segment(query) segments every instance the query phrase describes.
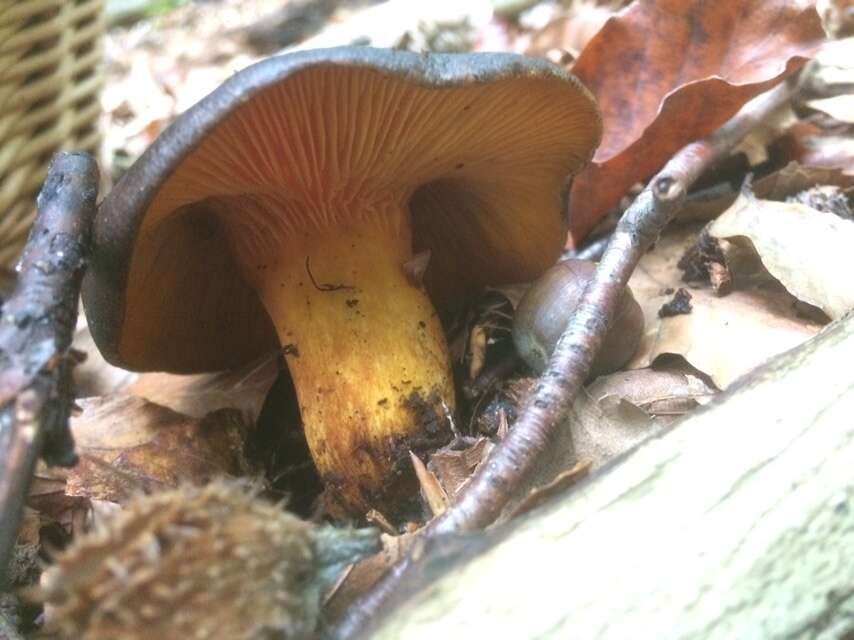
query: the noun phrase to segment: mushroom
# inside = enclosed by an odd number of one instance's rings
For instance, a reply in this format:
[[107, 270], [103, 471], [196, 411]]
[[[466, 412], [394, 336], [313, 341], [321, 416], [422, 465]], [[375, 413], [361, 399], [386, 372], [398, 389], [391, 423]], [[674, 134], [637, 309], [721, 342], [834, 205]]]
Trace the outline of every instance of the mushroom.
[[[548, 269], [523, 295], [514, 314], [513, 337], [518, 354], [535, 372], [542, 373], [546, 368], [557, 342], [579, 304], [585, 288], [594, 276], [596, 265], [591, 261], [576, 259], [567, 259]], [[590, 378], [614, 372], [627, 363], [638, 349], [644, 330], [644, 318], [642, 309], [627, 286], [623, 292], [615, 318], [591, 367]]]
[[[84, 286], [84, 302], [94, 339], [109, 361], [131, 369], [197, 372], [234, 367], [279, 346], [294, 382], [309, 446], [320, 473], [341, 504], [356, 512], [369, 506], [392, 509], [407, 482], [409, 451], [437, 445], [450, 436], [446, 415], [454, 410], [454, 388], [439, 310], [445, 313], [485, 284], [533, 280], [557, 259], [565, 238], [565, 181], [587, 163], [602, 134], [596, 101], [576, 79], [551, 63], [511, 54], [422, 55], [405, 52], [349, 47], [301, 52], [268, 59], [243, 70], [178, 118], [131, 168], [101, 204], [95, 223], [95, 250]], [[423, 281], [415, 267], [427, 251], [430, 257]]]

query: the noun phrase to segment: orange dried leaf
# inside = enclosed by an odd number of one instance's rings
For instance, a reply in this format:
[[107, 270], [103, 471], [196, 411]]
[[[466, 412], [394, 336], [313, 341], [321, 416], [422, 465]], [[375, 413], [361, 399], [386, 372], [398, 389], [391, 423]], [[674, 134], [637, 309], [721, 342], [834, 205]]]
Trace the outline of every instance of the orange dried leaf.
[[825, 36], [812, 0], [735, 0], [728, 2], [709, 2], [701, 0], [638, 0], [609, 21], [584, 50], [572, 70], [598, 98], [606, 131], [592, 165], [575, 179], [571, 195], [570, 221], [572, 237], [577, 240], [584, 236], [609, 209], [614, 208], [632, 185], [653, 175], [681, 146], [711, 134], [750, 100], [801, 67], [817, 49]]

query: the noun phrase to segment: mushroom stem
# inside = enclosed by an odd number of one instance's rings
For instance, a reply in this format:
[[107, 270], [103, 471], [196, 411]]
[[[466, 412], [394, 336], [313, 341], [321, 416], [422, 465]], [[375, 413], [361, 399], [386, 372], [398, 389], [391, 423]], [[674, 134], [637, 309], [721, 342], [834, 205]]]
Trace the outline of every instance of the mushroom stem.
[[255, 257], [253, 279], [263, 302], [274, 323], [296, 390], [310, 451], [325, 482], [337, 502], [354, 513], [373, 506], [393, 512], [400, 506], [395, 502], [407, 489], [409, 451], [442, 444], [451, 437], [445, 413], [454, 406], [454, 390], [447, 346], [439, 318], [422, 286], [407, 277], [404, 266], [412, 254], [407, 212], [402, 209], [390, 216], [386, 212], [356, 226], [340, 227], [287, 240], [278, 261], [259, 264]]

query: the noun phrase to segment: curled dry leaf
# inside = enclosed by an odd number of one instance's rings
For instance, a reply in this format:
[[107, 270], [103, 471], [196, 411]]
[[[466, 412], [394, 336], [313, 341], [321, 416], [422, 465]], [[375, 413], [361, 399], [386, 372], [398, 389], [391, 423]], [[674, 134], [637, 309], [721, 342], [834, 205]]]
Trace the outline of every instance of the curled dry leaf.
[[838, 319], [854, 306], [854, 282], [850, 277], [854, 270], [854, 222], [842, 219], [831, 213], [818, 211], [802, 204], [777, 202], [756, 199], [751, 193], [744, 192], [734, 204], [710, 226], [709, 232], [712, 236], [733, 241], [746, 241], [757, 253], [765, 268], [793, 295], [799, 299], [820, 308], [832, 319]]
[[245, 423], [238, 412], [231, 410], [217, 411], [202, 419], [191, 418], [132, 395], [82, 400], [83, 414], [72, 420], [72, 430], [80, 456], [80, 463], [67, 473], [66, 495], [123, 503], [132, 495], [176, 487], [182, 481], [202, 484], [213, 477], [239, 474], [242, 470], [242, 446], [245, 433]]
[[495, 445], [486, 438], [481, 437], [476, 439], [470, 446], [460, 449], [453, 449], [445, 447], [435, 452], [431, 457], [427, 467], [436, 479], [443, 490], [444, 494], [453, 503], [453, 499]]
[[[851, 126], [854, 122], [854, 97], [851, 90], [854, 85], [854, 38], [849, 38], [831, 42], [822, 47], [815, 59], [806, 69], [802, 81], [804, 95], [810, 99], [805, 102], [806, 106], [821, 112], [829, 117], [810, 119], [821, 126], [823, 130], [811, 125], [804, 125], [793, 128], [791, 136], [796, 142], [797, 159], [806, 166], [840, 169], [849, 176], [854, 175], [854, 145], [851, 141]], [[854, 11], [848, 9], [853, 17]]]
[[702, 0], [638, 0], [609, 21], [583, 51], [573, 70], [596, 96], [604, 117], [605, 135], [591, 166], [575, 179], [570, 200], [571, 232], [576, 240], [584, 236], [608, 210], [617, 204], [632, 185], [655, 173], [681, 146], [710, 134], [739, 110], [742, 105], [798, 69], [817, 49], [825, 34], [811, 0], [735, 0], [728, 2], [709, 2]]
[[646, 368], [661, 354], [675, 354], [683, 356], [692, 366], [709, 376], [718, 388], [724, 389], [740, 376], [756, 367], [770, 357], [794, 347], [817, 333], [822, 326], [798, 314], [797, 300], [777, 283], [767, 279], [735, 283], [735, 291], [720, 298], [710, 289], [692, 289], [692, 313], [663, 319], [658, 316], [658, 309], [672, 296], [666, 291], [684, 286], [677, 264], [680, 258], [695, 241], [700, 229], [696, 227], [684, 227], [672, 230], [661, 238], [655, 249], [642, 258], [630, 282], [646, 318], [646, 331], [640, 347], [627, 368]]
[[[591, 395], [589, 390], [585, 389], [577, 398], [570, 415], [569, 424], [572, 436], [574, 452], [573, 464], [577, 461], [587, 461], [591, 463], [591, 469], [595, 470], [634, 446], [657, 430], [657, 426], [649, 414], [625, 398], [609, 399], [598, 399]], [[565, 464], [564, 470], [570, 467]]]
[[[575, 477], [572, 471], [578, 463], [589, 464], [592, 472], [655, 432], [657, 427], [649, 414], [627, 401], [599, 403], [585, 388], [576, 398], [571, 407], [567, 422], [558, 431], [537, 467], [523, 486], [515, 487], [514, 497], [507, 506], [503, 519], [510, 517], [532, 496], [549, 487], [562, 487], [561, 477], [570, 478]], [[513, 382], [519, 396], [524, 397], [525, 391], [537, 382], [537, 378], [523, 378]]]
[[679, 368], [673, 367], [665, 369], [646, 368], [619, 372], [598, 378], [587, 389], [590, 396], [606, 410], [620, 402], [628, 402], [654, 417], [670, 419], [686, 414], [698, 406], [706, 404], [717, 391], [699, 377], [690, 372], [687, 367]]

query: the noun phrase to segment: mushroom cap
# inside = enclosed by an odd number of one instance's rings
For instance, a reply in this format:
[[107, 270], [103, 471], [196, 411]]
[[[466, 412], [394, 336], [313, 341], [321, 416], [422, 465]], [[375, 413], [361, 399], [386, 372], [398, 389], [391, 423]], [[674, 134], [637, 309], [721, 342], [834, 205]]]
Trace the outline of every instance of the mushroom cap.
[[593, 97], [572, 75], [545, 61], [504, 53], [428, 54], [354, 47], [297, 52], [268, 59], [240, 71], [182, 115], [145, 152], [101, 203], [95, 220], [93, 257], [82, 290], [91, 334], [108, 360], [131, 369], [194, 372], [234, 367], [278, 347], [278, 338], [263, 306], [236, 263], [224, 224], [240, 224], [244, 209], [304, 211], [308, 226], [319, 202], [339, 213], [363, 199], [382, 197], [410, 210], [414, 251], [428, 250], [432, 253], [424, 284], [441, 311], [483, 285], [528, 281], [554, 263], [565, 241], [567, 180], [588, 162], [601, 137], [601, 120]]

